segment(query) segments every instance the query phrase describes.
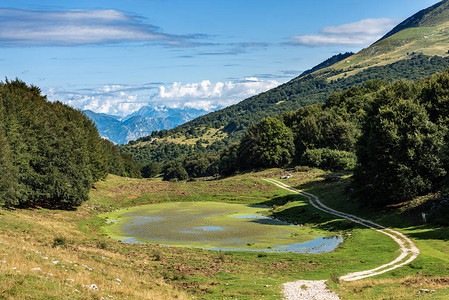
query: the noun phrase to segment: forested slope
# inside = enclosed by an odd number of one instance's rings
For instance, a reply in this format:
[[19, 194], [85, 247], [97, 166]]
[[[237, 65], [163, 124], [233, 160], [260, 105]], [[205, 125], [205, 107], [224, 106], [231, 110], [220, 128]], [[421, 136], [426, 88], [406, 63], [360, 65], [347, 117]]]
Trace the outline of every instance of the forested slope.
[[84, 114], [59, 102], [53, 103], [47, 101], [46, 97], [41, 95], [39, 88], [32, 86], [28, 86], [23, 82], [16, 80], [0, 83], [0, 205], [19, 206], [42, 205], [53, 207], [69, 207], [78, 205], [87, 199], [89, 191], [93, 183], [105, 177], [108, 173], [112, 173], [123, 176], [140, 177], [140, 173], [132, 158], [125, 154], [120, 154], [118, 148], [108, 141], [101, 139], [95, 126]]
[[[249, 125], [266, 117], [279, 115], [289, 111], [294, 111], [302, 107], [317, 103], [324, 103], [332, 93], [355, 86], [362, 86], [367, 80], [378, 79], [391, 82], [401, 79], [416, 80], [440, 72], [444, 72], [449, 66], [449, 57], [416, 55], [389, 65], [373, 67], [351, 76], [344, 76], [337, 80], [329, 81], [325, 78], [333, 76], [341, 71], [331, 69], [325, 70], [319, 75], [312, 74], [294, 79], [276, 88], [245, 100], [237, 104], [195, 119], [174, 129], [160, 132], [155, 132], [149, 137], [141, 138], [136, 141], [120, 147], [121, 151], [132, 155], [139, 163], [144, 164], [151, 162], [164, 162], [196, 152], [206, 151], [213, 152], [238, 141], [244, 134]], [[177, 144], [160, 141], [149, 143], [152, 138], [163, 138], [169, 136], [180, 136], [189, 138], [200, 137], [207, 128], [220, 128], [224, 138], [193, 145]]]

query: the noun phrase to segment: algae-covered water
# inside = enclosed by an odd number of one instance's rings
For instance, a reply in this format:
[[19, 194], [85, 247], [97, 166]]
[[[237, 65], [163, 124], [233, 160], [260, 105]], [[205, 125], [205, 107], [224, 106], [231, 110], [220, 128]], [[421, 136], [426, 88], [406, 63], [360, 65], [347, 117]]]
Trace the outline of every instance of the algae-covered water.
[[149, 205], [136, 207], [102, 215], [106, 220], [105, 232], [112, 237], [125, 242], [136, 243], [148, 243], [184, 247], [195, 247], [204, 249], [219, 250], [282, 252], [311, 253], [329, 252], [335, 249], [343, 240], [339, 237], [321, 237], [318, 232], [306, 227], [296, 226], [263, 216], [270, 208], [266, 207], [210, 202], [176, 202]]

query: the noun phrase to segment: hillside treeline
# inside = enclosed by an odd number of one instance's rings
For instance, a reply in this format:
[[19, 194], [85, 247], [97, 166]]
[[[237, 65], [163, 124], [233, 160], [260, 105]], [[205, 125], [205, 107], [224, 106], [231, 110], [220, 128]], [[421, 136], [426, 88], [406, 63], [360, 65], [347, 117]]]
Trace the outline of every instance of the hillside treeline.
[[58, 102], [50, 103], [37, 87], [27, 85], [20, 80], [8, 81], [0, 84], [0, 205], [15, 206], [29, 206], [40, 205], [50, 207], [72, 207], [80, 204], [88, 198], [88, 193], [93, 183], [103, 178], [109, 173], [125, 176], [135, 177], [141, 175], [131, 156], [121, 154], [116, 146], [100, 137], [94, 124], [79, 111]]
[[[148, 141], [151, 137], [156, 138], [170, 137], [200, 138], [203, 131], [212, 128], [220, 129], [227, 137], [203, 148], [207, 152], [214, 152], [240, 140], [249, 126], [267, 117], [276, 117], [289, 111], [293, 111], [303, 107], [318, 103], [325, 103], [332, 93], [358, 86], [363, 86], [366, 81], [381, 78], [385, 81], [392, 82], [402, 79], [417, 80], [436, 73], [445, 71], [449, 66], [449, 57], [430, 56], [416, 54], [408, 59], [401, 60], [390, 65], [373, 67], [348, 77], [340, 70], [331, 69], [322, 71], [318, 75], [311, 74], [294, 79], [274, 89], [247, 99], [239, 103], [195, 119], [189, 122], [170, 130], [154, 131], [150, 137], [143, 137], [127, 145], [119, 146], [122, 152], [130, 154], [140, 163], [144, 164], [156, 160], [160, 162], [166, 162], [198, 151], [198, 147], [179, 145], [172, 143], [162, 143], [140, 146], [139, 142]], [[335, 75], [340, 75], [340, 79], [332, 80], [326, 79]], [[345, 55], [341, 55], [336, 57], [344, 59]]]
[[218, 174], [229, 175], [237, 171], [242, 171], [256, 168], [283, 167], [302, 165], [332, 170], [354, 170], [353, 194], [366, 203], [377, 205], [385, 205], [402, 202], [427, 193], [437, 191], [446, 191], [449, 167], [449, 71], [428, 78], [413, 82], [404, 80], [393, 83], [376, 80], [367, 81], [364, 86], [357, 86], [331, 95], [326, 103], [307, 106], [293, 112], [286, 113], [276, 118], [269, 117], [251, 125], [241, 140], [217, 153], [197, 153], [166, 164], [163, 170], [165, 179], [185, 179], [192, 177]]

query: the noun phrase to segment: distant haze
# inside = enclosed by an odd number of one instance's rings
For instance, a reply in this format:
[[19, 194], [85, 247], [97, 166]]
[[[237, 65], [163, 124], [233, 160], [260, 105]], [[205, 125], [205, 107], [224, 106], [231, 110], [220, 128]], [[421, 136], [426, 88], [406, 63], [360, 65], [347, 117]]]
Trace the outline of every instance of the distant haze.
[[164, 106], [156, 107], [145, 106], [124, 118], [117, 116], [99, 113], [88, 110], [84, 111], [85, 115], [95, 122], [101, 136], [117, 144], [125, 144], [132, 140], [137, 140], [138, 138], [150, 135], [153, 131], [166, 129], [170, 129], [182, 124], [207, 113], [209, 111], [190, 108], [172, 108]]

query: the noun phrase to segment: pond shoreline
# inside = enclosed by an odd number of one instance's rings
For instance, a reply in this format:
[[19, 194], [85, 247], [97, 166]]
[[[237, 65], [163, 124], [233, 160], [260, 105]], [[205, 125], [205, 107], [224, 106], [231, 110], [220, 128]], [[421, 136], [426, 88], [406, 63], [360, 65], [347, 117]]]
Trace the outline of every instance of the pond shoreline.
[[332, 252], [343, 242], [343, 237], [329, 236], [323, 231], [290, 223], [262, 215], [270, 210], [270, 207], [214, 202], [170, 202], [161, 204], [154, 204], [134, 207], [100, 215], [105, 220], [104, 233], [117, 240], [127, 243], [146, 243], [177, 247], [198, 248], [206, 250], [258, 252], [271, 253], [303, 253], [314, 254]]

